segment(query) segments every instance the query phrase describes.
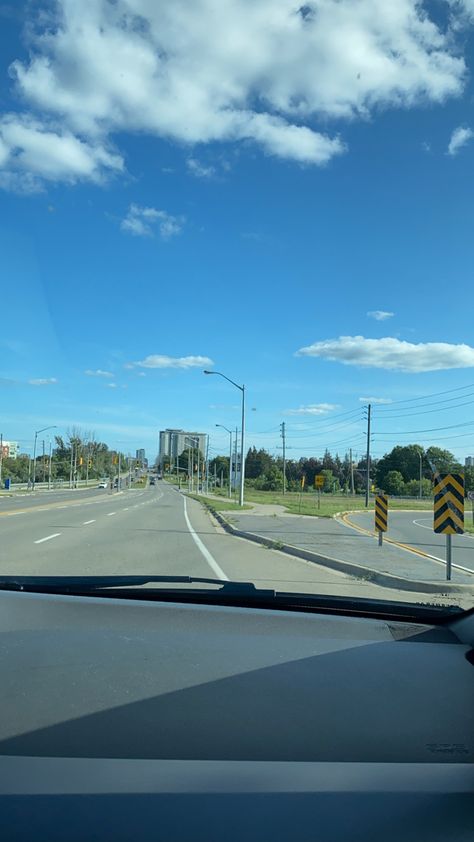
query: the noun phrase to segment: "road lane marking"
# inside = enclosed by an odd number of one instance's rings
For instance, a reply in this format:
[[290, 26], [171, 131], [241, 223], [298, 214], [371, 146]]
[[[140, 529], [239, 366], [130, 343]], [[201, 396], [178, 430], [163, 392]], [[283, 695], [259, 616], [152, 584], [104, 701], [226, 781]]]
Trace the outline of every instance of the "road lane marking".
[[129, 507], [126, 507], [122, 510], [124, 511], [128, 511], [129, 509]]
[[112, 513], [107, 513], [107, 516], [112, 516], [116, 514], [116, 512], [110, 512]]
[[215, 560], [212, 555], [205, 546], [195, 531], [191, 524], [187, 513], [186, 498], [187, 497], [183, 496], [184, 510], [184, 515], [187, 526], [193, 540], [213, 571], [221, 580], [230, 581], [222, 569]]
[[93, 523], [96, 522], [95, 519], [91, 519], [93, 520], [89, 520], [85, 522], [83, 522], [83, 525], [88, 525]]
[[38, 540], [34, 541], [35, 544], [40, 544], [60, 536], [63, 533], [54, 533], [50, 535]]

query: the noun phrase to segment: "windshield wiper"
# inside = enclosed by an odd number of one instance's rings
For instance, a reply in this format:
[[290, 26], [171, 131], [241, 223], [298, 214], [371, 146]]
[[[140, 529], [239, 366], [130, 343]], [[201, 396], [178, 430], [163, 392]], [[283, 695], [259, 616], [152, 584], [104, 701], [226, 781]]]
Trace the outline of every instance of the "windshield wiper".
[[[231, 581], [205, 577], [159, 575], [75, 576], [10, 576], [0, 577], [0, 590], [82, 596], [95, 596], [158, 602], [182, 602], [212, 605], [222, 605], [332, 614], [438, 624], [464, 612], [457, 606], [444, 606], [348, 596], [324, 595], [316, 593], [285, 592], [257, 588], [253, 582]], [[183, 585], [208, 585], [212, 587], [169, 587]], [[144, 585], [157, 587], [139, 587]]]
[[[207, 577], [196, 577], [184, 575], [147, 575], [71, 576], [15, 576], [11, 575], [0, 577], [0, 589], [7, 590], [40, 592], [49, 593], [74, 593], [94, 592], [111, 589], [118, 589], [136, 587], [153, 584], [206, 584], [220, 587], [217, 593], [231, 593], [235, 595], [249, 595], [256, 594], [274, 597], [276, 592], [271, 589], [257, 589], [252, 582], [230, 581]], [[214, 589], [204, 589], [204, 593], [215, 593]]]

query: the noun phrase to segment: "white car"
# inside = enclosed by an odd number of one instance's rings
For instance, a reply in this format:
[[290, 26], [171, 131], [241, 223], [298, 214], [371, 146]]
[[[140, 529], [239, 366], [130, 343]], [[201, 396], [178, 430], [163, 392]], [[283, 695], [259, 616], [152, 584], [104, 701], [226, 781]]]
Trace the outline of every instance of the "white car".
[[99, 482], [98, 487], [99, 488], [107, 488], [108, 486], [108, 482], [104, 480], [104, 481]]

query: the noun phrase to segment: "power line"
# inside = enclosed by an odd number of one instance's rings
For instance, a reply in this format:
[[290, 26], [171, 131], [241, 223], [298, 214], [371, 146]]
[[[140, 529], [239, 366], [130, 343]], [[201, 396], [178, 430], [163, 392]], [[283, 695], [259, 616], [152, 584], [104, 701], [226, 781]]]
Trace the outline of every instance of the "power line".
[[[401, 404], [409, 403], [426, 399], [432, 397], [436, 397], [470, 388], [474, 388], [474, 383], [464, 386], [442, 391], [437, 393], [433, 393], [426, 395], [421, 396], [414, 398], [400, 400], [392, 402], [391, 406]], [[383, 409], [378, 411], [384, 411]]]
[[[465, 426], [470, 426], [474, 425], [474, 421], [470, 421], [458, 424], [445, 426], [434, 428], [429, 428], [422, 430], [400, 431], [383, 431], [382, 435], [391, 435], [395, 436], [404, 435], [411, 435], [423, 433], [428, 432], [433, 432], [445, 430], [454, 429]], [[377, 433], [373, 434], [377, 436]]]
[[[453, 398], [422, 404], [412, 408], [410, 407], [405, 410], [401, 410], [402, 414], [393, 415], [394, 410], [377, 410], [377, 413], [388, 413], [390, 417], [406, 417], [406, 415], [424, 414], [429, 412], [438, 411], [442, 411], [445, 409], [452, 409], [458, 406], [464, 406], [474, 402], [470, 401], [458, 404], [453, 402], [457, 401], [461, 398], [474, 396], [474, 392], [471, 393]], [[454, 404], [451, 406], [443, 407], [442, 409], [432, 410], [423, 410], [423, 407], [429, 407], [441, 405], [441, 404], [452, 403]], [[398, 413], [398, 409], [394, 411]]]

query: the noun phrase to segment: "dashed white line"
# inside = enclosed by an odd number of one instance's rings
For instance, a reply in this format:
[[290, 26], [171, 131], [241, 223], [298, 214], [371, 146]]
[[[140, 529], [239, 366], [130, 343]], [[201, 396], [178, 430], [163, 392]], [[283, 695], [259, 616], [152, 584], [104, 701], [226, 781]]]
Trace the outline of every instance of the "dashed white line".
[[91, 519], [93, 520], [89, 520], [85, 522], [83, 522], [83, 525], [88, 525], [93, 523], [96, 522], [95, 519]]
[[110, 512], [112, 513], [107, 513], [107, 516], [112, 516], [116, 514], [116, 512]]
[[35, 544], [40, 544], [60, 536], [63, 533], [54, 533], [50, 535], [38, 540], [34, 541]]

